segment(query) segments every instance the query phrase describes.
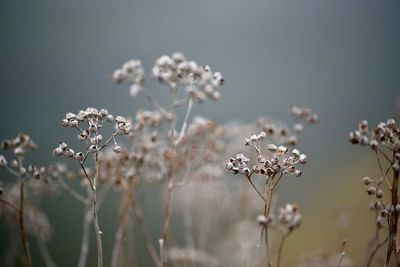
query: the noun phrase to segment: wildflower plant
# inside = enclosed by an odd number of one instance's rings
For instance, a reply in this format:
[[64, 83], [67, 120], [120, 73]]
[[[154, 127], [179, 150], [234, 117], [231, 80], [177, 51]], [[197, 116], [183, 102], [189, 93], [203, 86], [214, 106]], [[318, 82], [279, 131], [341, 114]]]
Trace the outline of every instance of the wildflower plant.
[[[104, 149], [113, 141], [114, 146], [113, 151], [118, 154], [121, 149], [116, 140], [116, 135], [129, 135], [131, 132], [131, 125], [124, 117], [120, 116], [115, 117], [105, 109], [89, 108], [85, 110], [80, 110], [78, 114], [67, 113], [61, 123], [63, 127], [69, 127], [77, 130], [77, 137], [84, 145], [84, 152], [78, 151], [77, 153], [64, 142], [60, 142], [58, 146], [53, 151], [53, 156], [65, 156], [77, 162], [82, 170], [85, 178], [89, 183], [91, 191], [91, 201], [94, 227], [96, 236], [98, 260], [98, 266], [103, 267], [103, 254], [101, 234], [97, 213], [97, 198], [96, 194], [97, 190], [97, 183], [99, 175], [100, 162], [99, 159], [99, 153]], [[115, 132], [107, 139], [103, 143], [103, 137], [101, 133], [101, 129], [104, 123], [114, 123]], [[91, 176], [87, 169], [87, 159], [93, 155], [94, 167], [94, 174]]]
[[[172, 97], [169, 107], [162, 106], [145, 86], [145, 72], [140, 61], [135, 59], [129, 61], [123, 64], [121, 68], [114, 71], [113, 79], [117, 84], [126, 83], [130, 85], [130, 95], [134, 97], [144, 95], [153, 106], [155, 110], [137, 110], [133, 127], [136, 133], [132, 140], [132, 147], [126, 156], [136, 163], [130, 172], [135, 178], [130, 181], [137, 180], [158, 184], [166, 183], [165, 211], [161, 237], [159, 241], [160, 254], [158, 256], [154, 247], [150, 240], [150, 235], [145, 225], [142, 211], [137, 203], [135, 193], [130, 196], [130, 202], [137, 220], [141, 226], [142, 235], [151, 258], [156, 266], [168, 266], [168, 241], [170, 224], [172, 213], [172, 198], [173, 188], [184, 185], [189, 182], [192, 175], [201, 165], [204, 160], [211, 160], [213, 153], [218, 153], [221, 130], [213, 122], [197, 116], [191, 123], [190, 116], [194, 103], [201, 103], [209, 99], [216, 101], [220, 98], [219, 87], [223, 85], [224, 81], [221, 73], [212, 71], [208, 65], [200, 65], [194, 61], [187, 59], [181, 52], [175, 52], [171, 56], [165, 55], [157, 59], [151, 70], [152, 77], [160, 83], [168, 87]], [[186, 106], [186, 111], [181, 126], [177, 128], [177, 111], [181, 106]], [[117, 266], [118, 258], [118, 238], [116, 237], [113, 256], [113, 266]], [[133, 191], [129, 189], [126, 194]], [[124, 228], [120, 228], [121, 233]]]
[[[308, 108], [291, 107], [290, 112], [296, 117], [296, 122], [293, 127], [295, 134], [291, 135], [287, 128], [264, 123], [264, 119], [259, 119], [256, 124], [264, 130], [256, 134], [253, 134], [244, 140], [244, 145], [251, 148], [256, 161], [253, 162], [241, 152], [234, 157], [230, 158], [226, 165], [226, 169], [234, 174], [239, 174], [245, 177], [257, 193], [264, 203], [264, 213], [257, 218], [262, 228], [261, 239], [265, 238], [267, 266], [272, 266], [272, 262], [270, 253], [269, 228], [273, 221], [273, 217], [271, 213], [273, 197], [283, 176], [293, 176], [298, 177], [302, 175], [301, 166], [307, 163], [307, 156], [295, 148], [291, 150], [285, 145], [294, 146], [298, 140], [297, 134], [300, 134], [303, 128], [302, 119], [312, 123], [316, 123], [319, 117]], [[255, 176], [261, 176], [264, 186], [261, 190], [253, 180]], [[286, 145], [272, 143], [264, 144], [267, 138], [283, 143]], [[279, 266], [282, 248], [280, 248], [277, 260], [277, 265]], [[301, 216], [292, 216], [297, 218], [296, 223], [299, 227], [301, 220]], [[286, 238], [289, 233], [283, 233], [281, 246]], [[289, 204], [285, 207], [292, 207], [293, 213], [298, 210], [294, 206]], [[280, 223], [284, 226], [282, 219]], [[284, 216], [281, 218], [288, 218]]]
[[[369, 147], [376, 156], [380, 172], [380, 176], [376, 178], [365, 177], [361, 180], [366, 187], [366, 193], [371, 196], [373, 200], [369, 207], [375, 214], [376, 233], [372, 241], [374, 246], [367, 260], [367, 267], [372, 265], [374, 257], [378, 250], [386, 244], [385, 266], [389, 265], [393, 255], [395, 258], [396, 266], [400, 266], [400, 215], [399, 184], [400, 162], [400, 129], [394, 119], [388, 119], [387, 122], [381, 122], [375, 128], [370, 129], [368, 122], [364, 120], [359, 123], [357, 130], [353, 131], [349, 134], [349, 139], [352, 144]], [[385, 238], [381, 241], [380, 234], [383, 231]]]
[[[181, 52], [158, 57], [147, 76], [140, 60], [134, 59], [128, 61], [112, 73], [114, 83], [129, 85], [129, 95], [135, 99], [143, 97], [153, 106], [148, 111], [139, 107], [132, 117], [114, 116], [106, 110], [89, 107], [76, 113], [68, 112], [61, 121], [62, 128], [72, 128], [81, 146], [78, 150], [61, 140], [53, 151], [53, 156], [70, 160], [70, 164], [56, 162], [48, 166], [25, 165], [25, 155], [38, 146], [25, 133], [3, 142], [2, 149], [11, 152], [11, 158], [0, 154], [0, 168], [17, 178], [17, 182], [9, 184], [0, 183], [0, 215], [5, 215], [11, 226], [18, 220], [20, 239], [24, 249], [24, 262], [31, 267], [32, 263], [27, 235], [35, 236], [47, 267], [55, 266], [46, 247], [46, 241], [51, 237], [52, 229], [44, 213], [35, 205], [33, 197], [51, 193], [57, 193], [62, 190], [84, 205], [81, 247], [77, 267], [86, 267], [88, 262], [91, 224], [93, 223], [97, 248], [97, 267], [104, 267], [102, 237], [98, 213], [107, 193], [112, 189], [119, 198], [118, 216], [111, 256], [110, 267], [117, 267], [124, 263], [130, 266], [134, 265], [127, 254], [131, 254], [132, 244], [125, 242], [132, 233], [132, 225], [137, 225], [143, 239], [143, 243], [154, 266], [159, 267], [188, 265], [211, 266], [223, 266], [225, 262], [208, 251], [208, 235], [212, 233], [211, 219], [216, 220], [206, 212], [227, 214], [238, 208], [232, 204], [237, 196], [223, 180], [224, 166], [230, 172], [244, 177], [254, 190], [254, 197], [263, 201], [263, 212], [258, 218], [258, 223], [261, 227], [261, 241], [265, 240], [266, 266], [272, 266], [271, 231], [276, 225], [281, 235], [275, 265], [280, 265], [284, 241], [301, 225], [302, 217], [296, 204], [287, 204], [280, 208], [275, 220], [273, 204], [280, 181], [285, 177], [301, 177], [303, 165], [307, 163], [307, 156], [296, 147], [306, 124], [312, 124], [318, 122], [318, 117], [311, 109], [293, 106], [290, 110], [295, 122], [289, 127], [260, 117], [255, 124], [256, 132], [245, 138], [244, 145], [252, 152], [244, 151], [225, 161], [235, 144], [230, 144], [229, 127], [221, 126], [206, 118], [192, 115], [193, 108], [198, 104], [219, 100], [221, 95], [219, 90], [224, 83], [222, 74], [185, 57]], [[158, 244], [153, 241], [154, 236], [148, 224], [139, 193], [144, 184], [155, 188], [164, 211], [163, 221], [159, 226]], [[248, 235], [250, 230], [257, 239], [258, 229], [256, 220], [238, 221], [230, 229], [237, 238], [232, 242], [229, 235], [221, 239], [221, 243], [230, 243], [241, 242], [252, 249], [253, 243], [241, 241], [243, 234]], [[183, 214], [183, 232], [187, 246], [182, 246], [170, 236], [173, 207]], [[162, 105], [149, 88], [150, 77], [161, 85], [167, 87], [171, 97], [170, 103]], [[78, 179], [87, 196], [70, 186], [69, 178]], [[379, 200], [383, 198], [382, 182], [377, 182], [374, 193]], [[232, 257], [227, 260], [229, 266], [239, 266], [251, 261], [237, 261]], [[393, 145], [397, 149], [393, 159], [398, 163], [398, 145]], [[225, 220], [229, 221], [240, 216], [230, 214]], [[393, 137], [396, 128], [388, 122]], [[179, 115], [179, 109], [184, 109], [183, 119]], [[398, 217], [393, 217], [391, 229]], [[241, 137], [244, 127], [239, 127]], [[373, 179], [368, 181], [369, 185], [375, 183]], [[391, 218], [389, 209], [385, 216]], [[217, 227], [227, 228], [226, 223]], [[253, 258], [250, 265], [257, 265]], [[122, 135], [126, 141], [119, 141]], [[398, 143], [398, 139], [388, 139]], [[108, 125], [111, 131], [105, 130]], [[379, 215], [383, 217], [381, 208]]]
[[[13, 139], [7, 139], [2, 142], [1, 148], [5, 153], [9, 153], [10, 157], [0, 154], [0, 168], [18, 180], [7, 184], [0, 184], [0, 215], [4, 215], [7, 219], [11, 228], [18, 224], [21, 242], [25, 255], [23, 262], [28, 266], [32, 266], [32, 260], [28, 238], [28, 234], [34, 236], [38, 243], [41, 254], [48, 254], [47, 248], [45, 242], [50, 238], [52, 230], [47, 218], [37, 205], [34, 205], [32, 200], [35, 194], [42, 195], [44, 191], [48, 194], [52, 192], [56, 193], [57, 189], [48, 184], [46, 177], [48, 172], [48, 168], [26, 163], [25, 160], [30, 151], [38, 149], [36, 144], [26, 133], [21, 133]], [[47, 257], [47, 263], [52, 261], [51, 257]]]

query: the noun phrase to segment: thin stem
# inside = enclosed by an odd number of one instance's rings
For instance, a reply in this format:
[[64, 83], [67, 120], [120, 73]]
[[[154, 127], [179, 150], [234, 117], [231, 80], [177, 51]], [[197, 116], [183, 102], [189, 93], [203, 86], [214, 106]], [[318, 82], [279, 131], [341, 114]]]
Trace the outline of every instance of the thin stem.
[[140, 230], [147, 250], [155, 266], [161, 266], [161, 262], [159, 258], [155, 248], [152, 243], [150, 234], [147, 228], [145, 223], [143, 214], [141, 209], [139, 205], [137, 205], [135, 197], [134, 196], [131, 200], [131, 201], [135, 216], [140, 227]]
[[378, 147], [377, 150], [380, 154], [381, 152], [382, 157], [383, 155], [384, 157], [388, 162], [388, 163], [393, 164], [393, 162], [387, 154]]
[[110, 142], [113, 140], [115, 141], [115, 137], [118, 133], [118, 129], [117, 131], [113, 133], [110, 137], [99, 149], [99, 151], [100, 151], [105, 148], [108, 144]]
[[343, 261], [345, 256], [346, 256], [345, 250], [345, 246], [347, 242], [347, 241], [345, 238], [342, 243], [342, 246], [339, 259], [337, 266], [338, 267], [340, 267]]
[[112, 253], [111, 267], [117, 267], [119, 259], [121, 247], [122, 247], [122, 243], [126, 229], [127, 229], [128, 221], [127, 219], [129, 214], [128, 207], [129, 209], [129, 203], [127, 199], [128, 198], [125, 198], [122, 203], [120, 211], [120, 215], [118, 228], [115, 237], [114, 245]]
[[365, 266], [369, 267], [371, 266], [373, 259], [375, 255], [378, 251], [388, 240], [388, 238], [387, 238], [381, 242], [382, 243], [377, 244], [373, 251], [371, 253], [369, 257], [368, 258], [367, 265]]
[[[166, 202], [166, 206], [165, 215], [162, 234], [163, 243], [164, 249], [166, 245], [168, 240], [169, 228], [171, 219], [172, 211], [172, 195], [173, 183], [172, 166], [170, 166], [169, 169], [168, 177], [167, 178], [168, 184]], [[167, 256], [168, 255], [164, 254], [164, 259], [162, 263], [164, 267], [168, 266], [167, 265]], [[165, 253], [165, 248], [164, 251]]]
[[9, 168], [6, 164], [5, 168], [8, 172], [17, 178], [20, 178], [18, 174], [19, 173], [16, 173], [13, 169]]
[[39, 249], [41, 255], [44, 262], [47, 267], [56, 267], [56, 265], [53, 260], [47, 246], [46, 242], [39, 237], [36, 237], [36, 239]]
[[262, 193], [260, 192], [251, 179], [251, 177], [252, 173], [248, 174], [250, 175], [246, 175], [247, 178], [250, 183], [255, 190], [261, 198], [265, 201], [266, 201], [266, 200]]
[[13, 209], [18, 212], [20, 212], [20, 209], [13, 204], [2, 198], [0, 198], [0, 202], [9, 207]]
[[286, 239], [289, 235], [289, 233], [287, 233], [283, 235], [280, 241], [278, 250], [277, 259], [277, 267], [281, 266], [280, 265], [281, 257], [284, 243]]
[[268, 227], [266, 224], [264, 227], [265, 231], [264, 236], [265, 234], [266, 251], [266, 257], [267, 263], [265, 264], [269, 267], [272, 267], [272, 263], [271, 259], [269, 243]]
[[79, 258], [78, 267], [85, 267], [86, 265], [89, 250], [90, 236], [90, 225], [92, 218], [92, 216], [90, 210], [90, 206], [86, 206], [84, 213], [84, 217], [82, 234], [82, 238], [80, 254]]
[[160, 113], [164, 115], [164, 117], [171, 121], [171, 114], [170, 114], [163, 108], [161, 106], [156, 100], [153, 96], [152, 96], [145, 90], [143, 90], [143, 91], [146, 96], [148, 100]]
[[21, 238], [23, 246], [27, 259], [28, 266], [32, 267], [33, 265], [27, 237], [24, 222], [24, 182], [22, 178], [20, 178], [20, 195], [19, 220], [19, 224], [21, 236]]
[[58, 182], [63, 189], [73, 197], [77, 200], [85, 205], [88, 205], [88, 200], [80, 194], [67, 185], [62, 179], [57, 179]]
[[171, 89], [173, 93], [173, 99], [171, 107], [172, 112], [171, 125], [171, 130], [170, 128], [171, 134], [171, 139], [172, 141], [175, 137], [176, 125], [176, 108], [177, 108], [174, 103], [176, 101], [177, 93], [177, 88], [171, 88]]
[[[98, 267], [103, 267], [103, 257], [102, 242], [101, 235], [102, 233], [99, 226], [97, 214], [97, 206], [96, 201], [97, 203], [96, 194], [96, 189], [92, 190], [92, 199], [93, 219], [95, 232], [97, 245], [98, 263]], [[94, 187], [95, 188], [97, 179], [99, 174], [99, 166], [98, 153], [96, 153], [95, 156], [95, 176], [93, 181]]]
[[187, 126], [190, 113], [192, 109], [193, 104], [193, 100], [190, 96], [189, 100], [186, 113], [184, 119], [179, 136], [177, 140], [176, 140], [174, 144], [177, 145], [181, 142], [185, 134], [185, 133]]
[[80, 165], [85, 175], [85, 176], [89, 182], [92, 190], [94, 193], [96, 190], [95, 186], [92, 180], [89, 176], [83, 164], [81, 162]]

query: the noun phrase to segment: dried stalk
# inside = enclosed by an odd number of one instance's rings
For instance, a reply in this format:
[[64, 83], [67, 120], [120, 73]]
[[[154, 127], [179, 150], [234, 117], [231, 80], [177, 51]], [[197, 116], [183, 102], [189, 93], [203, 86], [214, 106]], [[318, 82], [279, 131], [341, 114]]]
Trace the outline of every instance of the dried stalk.
[[144, 217], [141, 209], [139, 205], [137, 205], [135, 197], [134, 196], [131, 200], [132, 205], [135, 216], [139, 225], [146, 248], [155, 266], [159, 267], [160, 265], [161, 267], [161, 262], [155, 248], [152, 243], [150, 234], [144, 221]]
[[82, 236], [82, 240], [80, 254], [79, 258], [78, 267], [85, 267], [86, 265], [89, 250], [90, 232], [90, 226], [89, 228], [92, 218], [91, 212], [90, 209], [90, 205], [85, 208], [83, 226]]
[[46, 242], [39, 237], [37, 235], [36, 239], [39, 249], [40, 255], [41, 253], [42, 258], [45, 263], [46, 267], [56, 267], [56, 265], [53, 260], [47, 246]]
[[167, 254], [165, 253], [165, 249], [167, 244], [169, 231], [170, 224], [172, 213], [172, 197], [173, 183], [172, 166], [170, 166], [168, 176], [167, 178], [168, 184], [167, 192], [166, 205], [165, 215], [163, 227], [162, 236], [163, 243], [162, 248], [164, 252], [164, 256], [162, 261], [162, 265], [163, 267], [167, 267], [168, 263]]
[[28, 266], [33, 267], [31, 254], [27, 237], [24, 222], [24, 181], [21, 177], [20, 179], [20, 200], [19, 205], [20, 203], [19, 210], [19, 223], [21, 238], [22, 243], [26, 257]]
[[277, 267], [281, 266], [280, 265], [281, 257], [284, 243], [286, 239], [289, 235], [289, 233], [287, 233], [283, 235], [280, 241], [278, 250], [277, 259]]
[[97, 214], [97, 209], [96, 188], [96, 181], [98, 177], [99, 173], [99, 166], [98, 153], [96, 153], [95, 156], [95, 175], [93, 183], [94, 187], [92, 189], [92, 199], [93, 219], [95, 232], [97, 245], [98, 263], [98, 267], [103, 267], [103, 257], [102, 242], [101, 235], [102, 233], [99, 226]]

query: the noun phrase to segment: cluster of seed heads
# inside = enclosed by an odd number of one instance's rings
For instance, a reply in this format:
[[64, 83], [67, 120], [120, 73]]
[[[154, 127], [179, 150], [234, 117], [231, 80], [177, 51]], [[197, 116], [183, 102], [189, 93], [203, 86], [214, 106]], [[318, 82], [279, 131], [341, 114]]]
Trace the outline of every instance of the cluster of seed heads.
[[302, 172], [296, 168], [296, 165], [301, 164], [305, 164], [307, 161], [307, 156], [303, 154], [297, 149], [293, 149], [289, 156], [288, 153], [289, 149], [284, 146], [278, 146], [274, 144], [268, 144], [267, 151], [272, 155], [268, 158], [262, 154], [261, 142], [266, 136], [266, 132], [262, 132], [257, 135], [252, 135], [248, 138], [245, 139], [245, 145], [253, 148], [258, 152], [257, 163], [250, 167], [248, 165], [250, 159], [245, 156], [241, 153], [236, 155], [236, 157], [230, 159], [226, 164], [226, 168], [235, 174], [239, 173], [245, 175], [250, 175], [251, 172], [258, 173], [271, 177], [279, 173], [284, 174], [289, 174], [297, 176], [301, 176]]
[[[180, 52], [176, 52], [171, 55], [164, 55], [157, 59], [152, 69], [152, 76], [161, 83], [166, 85], [174, 91], [181, 87], [186, 88], [186, 93], [193, 98], [194, 101], [202, 102], [208, 98], [213, 100], [217, 100], [221, 97], [218, 88], [225, 82], [220, 72], [212, 72], [211, 68], [207, 65], [203, 66], [197, 64], [195, 61], [187, 60], [185, 56]], [[113, 80], [117, 83], [121, 83], [126, 82], [130, 84], [130, 95], [133, 97], [138, 95], [143, 89], [145, 78], [145, 73], [140, 60], [133, 59], [123, 64], [121, 68], [114, 71], [113, 76]]]
[[381, 188], [384, 177], [378, 180], [374, 180], [369, 177], [364, 177], [362, 180], [364, 185], [367, 187], [366, 191], [368, 195], [376, 197], [374, 201], [369, 204], [369, 209], [377, 214], [375, 218], [378, 227], [383, 227], [388, 216], [394, 214], [395, 211], [400, 213], [400, 202], [395, 207], [390, 203], [385, 204], [383, 201], [384, 193]]
[[292, 232], [294, 230], [300, 227], [302, 220], [302, 216], [299, 212], [297, 205], [293, 204], [287, 204], [285, 205], [279, 209], [278, 221], [279, 221], [283, 231], [286, 233]]
[[165, 84], [170, 88], [174, 90], [180, 87], [186, 88], [186, 92], [196, 101], [201, 102], [209, 98], [213, 100], [217, 100], [220, 98], [220, 94], [218, 88], [223, 85], [224, 81], [221, 73], [212, 71], [208, 65], [203, 66], [196, 63], [195, 61], [187, 60], [183, 54], [179, 52], [174, 52], [171, 56], [165, 55], [157, 59], [152, 69], [152, 75], [161, 83]]
[[145, 73], [141, 61], [136, 59], [132, 59], [124, 63], [121, 68], [114, 71], [113, 76], [114, 81], [119, 84], [125, 82], [130, 84], [130, 97], [134, 97], [140, 93], [143, 89], [145, 78]]
[[[382, 187], [388, 182], [388, 175], [391, 169], [395, 172], [399, 172], [400, 150], [400, 130], [394, 119], [388, 119], [386, 123], [382, 122], [377, 125], [375, 129], [371, 130], [366, 120], [362, 120], [358, 125], [358, 129], [349, 133], [349, 139], [352, 144], [358, 144], [364, 146], [369, 146], [376, 153], [382, 173], [378, 179], [372, 179], [369, 177], [365, 177], [361, 180], [366, 187], [367, 194], [376, 198], [372, 203], [370, 203], [369, 208], [376, 213], [376, 222], [378, 227], [382, 227], [385, 223], [387, 217], [400, 212], [400, 204], [385, 203], [384, 198], [384, 191]], [[378, 156], [383, 156], [389, 164], [389, 167], [385, 172]], [[387, 155], [386, 151], [390, 151], [390, 156]]]
[[[131, 122], [122, 116], [117, 116], [116, 118], [105, 109], [100, 110], [93, 108], [87, 108], [86, 110], [82, 110], [76, 115], [73, 113], [67, 113], [65, 118], [62, 121], [62, 126], [67, 127], [76, 128], [78, 131], [77, 139], [80, 141], [85, 143], [86, 147], [86, 152], [76, 152], [64, 142], [59, 142], [59, 145], [53, 151], [53, 156], [58, 156], [62, 155], [73, 158], [80, 162], [84, 162], [89, 153], [97, 153], [107, 145], [111, 141], [115, 142], [113, 150], [117, 154], [121, 152], [121, 148], [118, 144], [115, 137], [118, 135], [128, 135], [132, 133], [132, 129]], [[103, 122], [115, 123], [115, 131], [107, 141], [103, 142], [103, 137], [100, 133], [100, 130], [103, 126]]]
[[290, 114], [294, 117], [295, 121], [291, 127], [289, 127], [270, 122], [270, 120], [262, 117], [257, 119], [257, 126], [261, 131], [265, 132], [266, 136], [271, 139], [280, 144], [291, 147], [295, 146], [298, 142], [299, 136], [303, 131], [306, 124], [314, 124], [318, 122], [318, 115], [309, 108], [305, 108], [294, 106], [289, 109]]
[[[396, 153], [400, 153], [400, 129], [396, 124], [395, 119], [388, 119], [386, 123], [382, 122], [377, 125], [375, 129], [371, 131], [368, 124], [366, 120], [361, 121], [358, 125], [358, 129], [354, 131], [349, 134], [349, 139], [352, 144], [357, 144], [370, 146], [373, 150], [377, 150], [380, 145], [388, 148], [392, 150]], [[400, 154], [395, 156], [400, 160]]]
[[141, 129], [146, 127], [157, 128], [160, 124], [160, 123], [164, 121], [165, 117], [161, 112], [154, 110], [138, 110], [136, 113], [135, 120], [137, 123], [137, 127], [133, 127], [136, 129]]
[[1, 149], [5, 151], [11, 151], [13, 156], [12, 160], [7, 160], [5, 156], [0, 154], [0, 168], [5, 168], [15, 176], [22, 178], [33, 178], [38, 179], [46, 173], [46, 168], [37, 166], [32, 164], [25, 166], [23, 162], [26, 155], [30, 150], [36, 150], [37, 146], [32, 140], [28, 134], [22, 133], [16, 137], [12, 139], [7, 139], [3, 141], [1, 145]]

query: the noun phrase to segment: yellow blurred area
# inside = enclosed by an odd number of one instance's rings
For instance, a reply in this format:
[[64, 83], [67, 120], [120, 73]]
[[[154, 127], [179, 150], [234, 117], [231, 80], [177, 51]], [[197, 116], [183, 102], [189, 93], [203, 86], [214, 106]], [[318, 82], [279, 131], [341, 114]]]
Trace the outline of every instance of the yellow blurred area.
[[[355, 266], [365, 266], [365, 259], [367, 244], [375, 232], [374, 213], [368, 210], [368, 205], [374, 198], [367, 195], [365, 189], [366, 188], [361, 181], [362, 177], [377, 173], [378, 167], [377, 163], [372, 161], [366, 161], [350, 169], [346, 169], [338, 170], [338, 173], [332, 173], [330, 179], [324, 179], [326, 182], [319, 189], [312, 193], [313, 197], [302, 210], [303, 218], [304, 218], [302, 227], [290, 236], [286, 241], [283, 253], [283, 258], [281, 266], [298, 266], [301, 259], [317, 251], [325, 250], [327, 253], [340, 254], [343, 239], [347, 240], [345, 248], [346, 253], [351, 259]], [[384, 251], [385, 247], [380, 250]]]

